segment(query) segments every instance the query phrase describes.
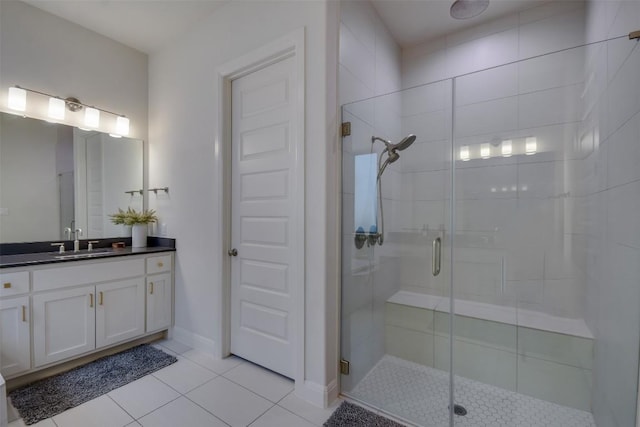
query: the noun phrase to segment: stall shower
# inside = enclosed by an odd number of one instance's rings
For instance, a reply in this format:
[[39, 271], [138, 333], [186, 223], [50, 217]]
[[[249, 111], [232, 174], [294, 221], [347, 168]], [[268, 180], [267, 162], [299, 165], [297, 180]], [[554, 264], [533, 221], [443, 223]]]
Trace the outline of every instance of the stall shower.
[[[637, 213], [631, 214], [640, 197], [640, 177], [637, 165], [640, 131], [640, 91], [636, 73], [640, 66], [640, 45], [624, 36], [567, 49], [343, 105], [342, 120], [351, 124], [351, 134], [343, 137], [342, 244], [342, 318], [341, 347], [344, 369], [340, 386], [346, 396], [416, 426], [496, 426], [635, 427], [640, 327], [637, 259], [640, 249]], [[611, 58], [617, 47], [624, 48], [625, 58]]]

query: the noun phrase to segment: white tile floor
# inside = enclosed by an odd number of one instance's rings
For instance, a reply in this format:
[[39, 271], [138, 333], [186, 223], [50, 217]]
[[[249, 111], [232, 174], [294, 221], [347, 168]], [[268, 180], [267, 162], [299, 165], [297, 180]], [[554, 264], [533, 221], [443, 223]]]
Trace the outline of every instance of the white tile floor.
[[[321, 426], [337, 407], [340, 401], [326, 409], [318, 408], [296, 397], [293, 392], [294, 385], [291, 380], [235, 357], [219, 360], [174, 340], [163, 340], [154, 345], [166, 352], [178, 356], [178, 362], [100, 397], [33, 425], [37, 427], [201, 427], [247, 426], [256, 427], [306, 427]], [[8, 427], [22, 427], [26, 425], [17, 416], [15, 409], [10, 408], [10, 422]]]
[[[353, 398], [394, 414], [420, 426], [431, 427], [439, 427], [448, 425], [449, 373], [391, 356], [385, 355], [378, 363], [348, 395]], [[456, 426], [482, 427], [596, 427], [591, 413], [559, 405], [468, 379], [456, 376], [455, 383], [456, 403], [462, 404], [468, 411], [467, 416], [456, 416], [455, 420]]]

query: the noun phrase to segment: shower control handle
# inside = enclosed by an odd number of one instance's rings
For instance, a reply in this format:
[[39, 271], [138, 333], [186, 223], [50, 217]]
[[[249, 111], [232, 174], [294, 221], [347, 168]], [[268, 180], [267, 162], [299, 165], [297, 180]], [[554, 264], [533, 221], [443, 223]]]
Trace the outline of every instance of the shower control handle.
[[438, 237], [433, 240], [432, 247], [432, 276], [438, 276], [440, 272], [441, 268], [441, 239], [442, 238]]

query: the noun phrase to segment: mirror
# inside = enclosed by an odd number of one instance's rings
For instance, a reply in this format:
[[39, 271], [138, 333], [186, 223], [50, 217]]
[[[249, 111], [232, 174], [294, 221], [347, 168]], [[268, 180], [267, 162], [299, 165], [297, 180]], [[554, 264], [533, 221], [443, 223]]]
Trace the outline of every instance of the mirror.
[[4, 113], [0, 113], [0, 243], [58, 240], [70, 240], [64, 233], [65, 228], [82, 229], [81, 239], [95, 239], [126, 236], [127, 230], [110, 222], [108, 215], [120, 208], [125, 209], [129, 206], [138, 210], [143, 208], [143, 142], [137, 139], [112, 137], [108, 134], [92, 131], [85, 131], [69, 126]]

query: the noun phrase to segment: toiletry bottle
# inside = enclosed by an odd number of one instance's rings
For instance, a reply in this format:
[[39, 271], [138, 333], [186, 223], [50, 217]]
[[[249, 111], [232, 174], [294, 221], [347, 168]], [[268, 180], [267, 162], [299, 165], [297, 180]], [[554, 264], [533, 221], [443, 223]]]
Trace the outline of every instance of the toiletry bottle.
[[79, 228], [78, 227], [75, 231], [74, 250], [74, 252], [78, 252], [80, 250], [79, 246], [79, 236], [83, 235], [82, 234], [82, 230]]

